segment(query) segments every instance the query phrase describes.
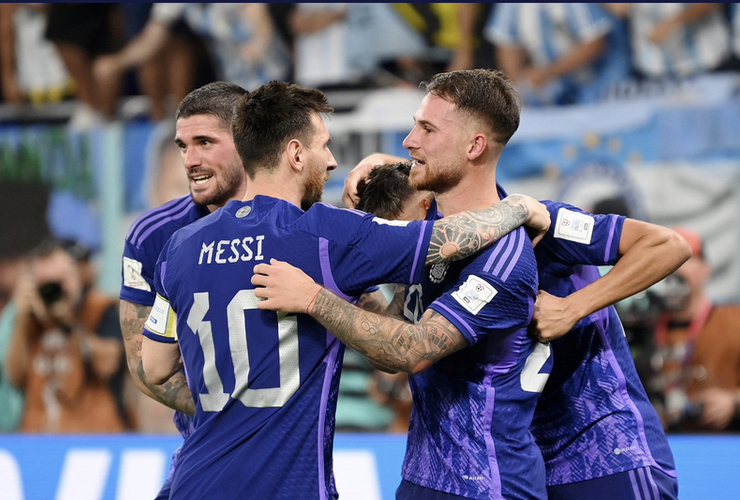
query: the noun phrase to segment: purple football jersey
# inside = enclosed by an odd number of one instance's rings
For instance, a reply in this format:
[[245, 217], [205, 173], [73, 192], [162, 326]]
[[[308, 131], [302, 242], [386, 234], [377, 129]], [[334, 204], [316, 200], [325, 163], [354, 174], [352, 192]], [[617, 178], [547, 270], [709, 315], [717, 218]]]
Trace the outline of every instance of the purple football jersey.
[[249, 202], [231, 202], [222, 209], [176, 232], [162, 251], [155, 276], [158, 302], [166, 303], [176, 317], [176, 336], [169, 326], [147, 324], [146, 336], [158, 341], [178, 342], [196, 406], [195, 429], [183, 446], [171, 486], [170, 499], [255, 498], [277, 500], [303, 498], [329, 499], [337, 497], [331, 467], [335, 409], [343, 348], [336, 338], [309, 316], [259, 310], [251, 281], [254, 265], [275, 258], [299, 267], [316, 281], [348, 300], [356, 299], [371, 285], [382, 283], [412, 283], [420, 280], [433, 224], [424, 220], [395, 225], [361, 212], [317, 204], [306, 212], [286, 201], [260, 196]]

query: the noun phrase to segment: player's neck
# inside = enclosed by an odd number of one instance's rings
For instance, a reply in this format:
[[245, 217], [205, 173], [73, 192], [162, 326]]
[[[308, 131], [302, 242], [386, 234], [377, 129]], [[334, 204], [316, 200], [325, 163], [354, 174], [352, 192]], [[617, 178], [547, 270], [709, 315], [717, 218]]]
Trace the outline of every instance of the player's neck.
[[262, 175], [257, 175], [254, 179], [250, 179], [247, 185], [246, 191], [242, 201], [248, 201], [252, 200], [257, 196], [266, 196], [286, 200], [300, 207], [301, 205], [301, 194], [298, 189], [298, 186], [294, 183], [286, 182], [282, 182], [280, 178], [276, 176]]
[[439, 211], [444, 215], [450, 215], [464, 211], [482, 209], [500, 201], [497, 189], [495, 173], [495, 168], [487, 171], [476, 172], [474, 175], [465, 175], [458, 185], [451, 189], [443, 193], [439, 193], [435, 195]]

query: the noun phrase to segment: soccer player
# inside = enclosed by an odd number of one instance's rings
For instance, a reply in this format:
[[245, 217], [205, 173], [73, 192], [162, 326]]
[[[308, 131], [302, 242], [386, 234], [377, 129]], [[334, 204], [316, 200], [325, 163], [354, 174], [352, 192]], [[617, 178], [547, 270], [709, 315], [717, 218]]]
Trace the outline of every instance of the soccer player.
[[[660, 421], [638, 377], [621, 324], [611, 304], [643, 289], [665, 277], [691, 256], [690, 246], [676, 232], [663, 227], [613, 215], [593, 215], [562, 203], [544, 201], [551, 215], [550, 230], [536, 248], [541, 289], [535, 307], [534, 320], [541, 336], [553, 340], [554, 367], [535, 410], [532, 431], [545, 459], [549, 499], [675, 500], [677, 493], [676, 473], [672, 455]], [[370, 211], [384, 211], [389, 219], [419, 218], [430, 192], [413, 192], [404, 176], [408, 171], [401, 163], [380, 165], [369, 172], [367, 185], [363, 180], [358, 186], [359, 206]], [[595, 265], [615, 265], [602, 279]], [[374, 160], [394, 161], [399, 158], [384, 156]], [[370, 166], [362, 163], [356, 175]]]
[[[256, 265], [253, 283], [268, 287], [255, 293], [268, 299], [257, 304], [260, 308], [308, 312], [348, 345], [375, 362], [390, 368], [409, 372], [414, 402], [402, 480], [396, 498], [453, 499], [546, 499], [544, 460], [529, 430], [536, 402], [549, 374], [550, 348], [526, 335], [538, 286], [533, 248], [525, 232], [519, 228], [480, 253], [460, 262], [434, 264], [426, 269], [420, 286], [410, 287], [407, 303], [419, 302], [425, 311], [415, 325], [358, 309], [315, 283], [294, 277], [289, 284], [279, 279], [282, 273], [294, 271], [284, 263]], [[409, 180], [414, 187], [435, 192], [439, 210], [445, 214], [486, 206], [504, 196], [495, 176], [497, 161], [519, 123], [519, 108], [515, 91], [500, 72], [478, 69], [437, 74], [426, 86], [427, 93], [414, 117], [416, 125], [403, 142], [414, 161]]]
[[[195, 429], [185, 442], [172, 481], [170, 499], [231, 498], [288, 499], [337, 497], [332, 475], [333, 421], [342, 348], [338, 340], [308, 316], [279, 314], [259, 310], [255, 287], [250, 282], [253, 264], [278, 259], [299, 265], [314, 279], [348, 299], [356, 299], [370, 285], [386, 282], [415, 283], [420, 279], [424, 266], [467, 257], [512, 229], [505, 221], [524, 222], [530, 213], [539, 227], [539, 205], [528, 197], [513, 196], [502, 202], [434, 222], [392, 223], [361, 212], [335, 208], [319, 203], [325, 182], [336, 163], [328, 146], [331, 139], [321, 116], [331, 110], [320, 92], [275, 81], [244, 97], [238, 105], [231, 129], [248, 178], [244, 202], [232, 201], [218, 211], [174, 233], [162, 251], [155, 271], [155, 286], [158, 295], [146, 325], [141, 355], [147, 379], [155, 383], [165, 381], [183, 365], [196, 403]], [[423, 340], [428, 344], [447, 346], [451, 339], [442, 331], [432, 331]], [[511, 232], [523, 241], [523, 228]]]
[[[175, 142], [179, 146], [190, 188], [190, 195], [178, 198], [145, 213], [132, 224], [125, 241], [120, 298], [120, 320], [129, 370], [138, 388], [146, 395], [176, 410], [174, 418], [175, 424], [183, 437], [187, 437], [192, 425], [190, 416], [195, 412], [195, 405], [183, 373], [176, 373], [162, 385], [150, 384], [143, 370], [141, 356], [142, 330], [155, 299], [154, 272], [156, 261], [165, 243], [174, 232], [222, 206], [231, 199], [242, 199], [246, 188], [246, 176], [234, 144], [230, 127], [234, 106], [247, 91], [237, 85], [225, 82], [213, 82], [193, 91], [182, 100], [177, 109]], [[157, 498], [169, 498], [169, 478]], [[176, 452], [173, 467], [176, 463]]]

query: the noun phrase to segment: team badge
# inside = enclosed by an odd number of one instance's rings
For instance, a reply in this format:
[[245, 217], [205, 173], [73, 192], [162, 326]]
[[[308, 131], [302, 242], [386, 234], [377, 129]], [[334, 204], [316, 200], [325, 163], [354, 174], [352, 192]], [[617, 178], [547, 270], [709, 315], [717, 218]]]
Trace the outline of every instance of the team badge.
[[250, 214], [251, 212], [251, 206], [244, 206], [237, 211], [235, 215], [238, 218], [243, 218]]
[[447, 273], [449, 266], [449, 262], [442, 262], [433, 265], [430, 269], [429, 277], [432, 282], [436, 284], [441, 283], [444, 279]]

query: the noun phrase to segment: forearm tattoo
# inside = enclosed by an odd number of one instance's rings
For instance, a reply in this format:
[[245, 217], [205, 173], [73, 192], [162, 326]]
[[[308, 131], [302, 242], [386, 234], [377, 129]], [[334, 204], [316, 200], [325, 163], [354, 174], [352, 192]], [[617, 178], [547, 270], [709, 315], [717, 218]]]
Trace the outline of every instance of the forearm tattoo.
[[148, 317], [151, 307], [122, 300], [120, 308], [120, 321], [125, 347], [125, 352], [130, 373], [138, 381], [137, 386], [143, 393], [169, 407], [190, 415], [194, 414], [195, 404], [183, 373], [177, 373], [162, 385], [151, 384], [147, 379], [143, 367], [141, 352], [144, 325]]
[[484, 209], [464, 212], [436, 221], [433, 230], [425, 264], [432, 265], [447, 260], [461, 260], [476, 253], [485, 247], [497, 241], [510, 232], [524, 223], [529, 216], [529, 211], [522, 196], [513, 195], [492, 206]]
[[363, 310], [341, 299], [326, 289], [322, 289], [311, 306], [310, 314], [344, 343], [366, 357], [389, 368], [409, 372], [432, 363], [441, 358], [464, 347], [467, 343], [463, 336], [442, 316], [434, 311], [417, 325], [412, 324]]

